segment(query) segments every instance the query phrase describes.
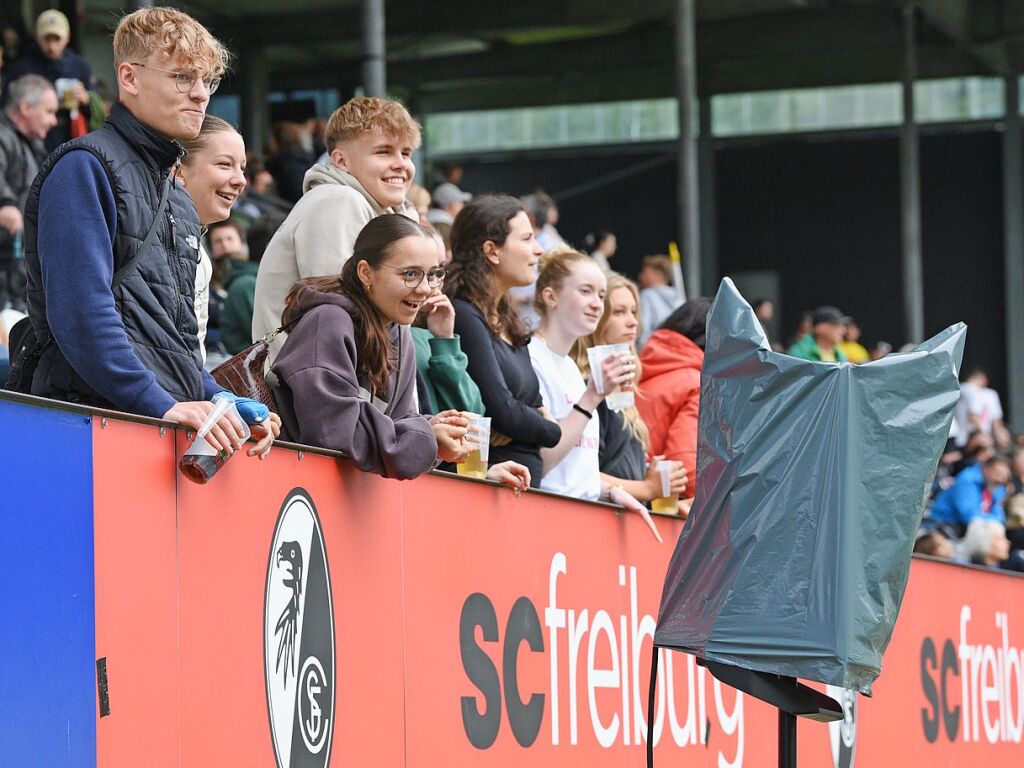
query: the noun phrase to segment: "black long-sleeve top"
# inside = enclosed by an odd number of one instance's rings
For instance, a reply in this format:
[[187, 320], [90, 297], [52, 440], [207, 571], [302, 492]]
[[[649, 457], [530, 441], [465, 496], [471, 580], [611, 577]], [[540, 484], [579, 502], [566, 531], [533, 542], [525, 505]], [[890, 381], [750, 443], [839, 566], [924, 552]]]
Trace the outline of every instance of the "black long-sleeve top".
[[455, 331], [460, 337], [463, 351], [468, 359], [468, 373], [479, 387], [487, 414], [491, 419], [491, 430], [511, 438], [509, 445], [490, 447], [489, 465], [512, 459], [530, 468], [532, 487], [538, 487], [544, 470], [539, 448], [556, 446], [561, 437], [561, 430], [557, 423], [544, 418], [538, 410], [543, 404], [538, 382], [527, 347], [516, 347], [493, 335], [482, 313], [471, 303], [456, 298], [452, 303], [456, 312]]

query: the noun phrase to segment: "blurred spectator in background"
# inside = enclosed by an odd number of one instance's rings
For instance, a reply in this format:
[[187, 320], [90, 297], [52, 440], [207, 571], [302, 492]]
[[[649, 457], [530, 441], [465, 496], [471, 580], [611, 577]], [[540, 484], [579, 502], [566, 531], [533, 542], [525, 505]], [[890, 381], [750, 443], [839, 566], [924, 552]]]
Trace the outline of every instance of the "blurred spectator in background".
[[670, 460], [681, 461], [686, 469], [688, 484], [685, 496], [692, 499], [695, 489], [698, 412], [700, 396], [700, 373], [703, 365], [707, 316], [712, 302], [711, 298], [699, 297], [685, 303], [671, 314], [653, 334], [641, 352], [642, 374], [635, 403], [650, 431], [650, 450], [652, 454], [663, 455]]
[[1006, 521], [1005, 513], [1002, 505], [1011, 477], [1009, 462], [1005, 458], [996, 456], [981, 464], [970, 466], [957, 475], [952, 486], [940, 493], [928, 514], [932, 521], [949, 526], [960, 535], [975, 518], [995, 520], [1002, 524]]
[[210, 226], [206, 236], [209, 246], [213, 264], [213, 271], [209, 294], [209, 312], [207, 346], [215, 361], [226, 359], [228, 353], [222, 339], [222, 321], [228, 295], [227, 286], [233, 262], [246, 260], [246, 239], [236, 219], [230, 218]]
[[585, 244], [591, 256], [605, 272], [611, 272], [610, 260], [614, 257], [617, 250], [617, 239], [614, 233], [606, 231], [600, 231], [587, 235]]
[[914, 542], [913, 552], [939, 558], [951, 560], [955, 558], [955, 550], [953, 545], [949, 538], [939, 531], [932, 530], [920, 534]]
[[807, 335], [813, 331], [813, 323], [812, 321], [813, 313], [809, 311], [802, 311], [794, 335], [788, 342], [788, 346], [792, 346]]
[[816, 308], [811, 317], [812, 331], [805, 335], [787, 350], [788, 355], [811, 361], [845, 362], [847, 358], [839, 346], [843, 339], [845, 316], [839, 309], [829, 306]]
[[[649, 430], [635, 406], [618, 411], [608, 408], [607, 401], [602, 400], [597, 409], [600, 431], [599, 463], [602, 480], [611, 485], [620, 485], [637, 500], [647, 502], [663, 496], [661, 476], [656, 463], [665, 456], [652, 456], [648, 463]], [[632, 356], [636, 359], [635, 345], [642, 319], [639, 313], [639, 289], [633, 282], [614, 272], [608, 274], [608, 290], [602, 315], [594, 333], [580, 339], [572, 354], [586, 379], [592, 377], [587, 351], [590, 347], [609, 344], [628, 344]], [[684, 496], [687, 480], [685, 467], [680, 462], [672, 475], [672, 492], [679, 496]], [[641, 375], [638, 359], [636, 381]]]
[[277, 195], [273, 177], [267, 169], [262, 157], [250, 153], [247, 157], [246, 177], [247, 185], [241, 197], [237, 199], [232, 210], [232, 216], [238, 218], [246, 224], [264, 215], [287, 216], [293, 205]]
[[972, 564], [996, 568], [1009, 559], [1010, 555], [1010, 545], [1006, 535], [1006, 529], [1002, 522], [992, 519], [977, 518], [971, 521], [967, 528], [962, 545], [964, 557]]
[[9, 85], [3, 112], [0, 116], [0, 310], [10, 307], [19, 312], [27, 311], [26, 298], [27, 278], [21, 245], [24, 210], [29, 191], [45, 153], [43, 141], [48, 131], [56, 125], [57, 99], [55, 91], [49, 81], [39, 75], [25, 75]]
[[1007, 519], [1006, 526], [1006, 533], [1010, 546], [1010, 556], [1003, 564], [1003, 568], [1020, 572], [1024, 572], [1024, 495], [1018, 494], [1007, 499], [1004, 505]]
[[1003, 451], [1009, 449], [1011, 441], [1009, 433], [1003, 423], [1003, 412], [999, 395], [995, 390], [990, 388], [987, 374], [981, 367], [969, 370], [961, 386], [961, 393], [955, 413], [962, 441], [966, 441], [966, 437], [977, 431], [989, 435], [994, 439], [996, 447]]
[[266, 161], [266, 167], [275, 180], [277, 192], [284, 199], [292, 203], [297, 202], [302, 195], [305, 174], [316, 162], [316, 156], [308, 146], [309, 135], [303, 125], [292, 122], [283, 122], [274, 127], [278, 144], [278, 151]]
[[644, 346], [652, 335], [669, 315], [682, 304], [678, 292], [671, 284], [672, 278], [672, 265], [670, 259], [663, 255], [644, 257], [638, 280], [640, 287], [640, 314], [645, 319], [640, 338], [640, 347]]
[[210, 247], [210, 254], [214, 261], [227, 257], [228, 258], [241, 259], [245, 258], [245, 237], [239, 224], [230, 218], [220, 221], [211, 223], [207, 232], [207, 237]]
[[230, 265], [223, 282], [226, 295], [220, 317], [221, 341], [227, 353], [233, 356], [252, 344], [251, 333], [255, 290], [259, 265], [268, 244], [284, 220], [282, 216], [270, 214], [259, 219], [249, 226], [246, 234], [248, 250], [227, 254]]
[[535, 280], [537, 262], [542, 253], [535, 239], [529, 218], [518, 200], [507, 196], [486, 195], [477, 197], [460, 212], [452, 229], [452, 260], [445, 286], [456, 313], [454, 330], [460, 336], [462, 349], [468, 358], [468, 372], [480, 389], [487, 414], [492, 420], [491, 461], [513, 460], [529, 467], [532, 487], [539, 487], [543, 473], [541, 447], [552, 447], [559, 442], [561, 430], [544, 408], [537, 377], [527, 347], [530, 333], [507, 295], [513, 286], [529, 285]]
[[[327, 125], [327, 140], [331, 158], [329, 166], [314, 164], [307, 172], [303, 183], [305, 192], [269, 244], [259, 269], [253, 318], [252, 339], [261, 338], [279, 327], [286, 294], [296, 280], [325, 275], [337, 275], [352, 253], [355, 240], [369, 220], [388, 213], [399, 213], [418, 223], [417, 211], [405, 200], [416, 171], [411, 155], [421, 142], [420, 126], [400, 103], [382, 98], [356, 97], [332, 113]], [[275, 340], [271, 353], [272, 358], [284, 341], [283, 334]]]
[[968, 467], [980, 463], [984, 463], [996, 455], [994, 443], [990, 435], [979, 432], [974, 432], [968, 437], [967, 442], [962, 448], [961, 455], [953, 464], [952, 471], [955, 476]]
[[1024, 448], [1017, 448], [1013, 449], [1011, 461], [1012, 481], [1013, 486], [1012, 491], [1013, 494], [1024, 494]]
[[423, 187], [418, 184], [413, 184], [410, 188], [408, 195], [408, 202], [415, 208], [421, 224], [427, 223], [427, 215], [430, 207], [431, 199], [430, 193]]
[[433, 192], [431, 197], [432, 205], [427, 212], [427, 219], [433, 226], [440, 223], [451, 225], [455, 217], [472, 198], [471, 194], [463, 191], [454, 184], [446, 182], [439, 185]]
[[767, 334], [769, 326], [773, 319], [775, 314], [775, 309], [774, 304], [771, 300], [764, 298], [758, 298], [751, 305], [755, 315], [763, 328]]
[[[40, 75], [53, 84], [61, 107], [57, 115], [58, 123], [48, 131], [44, 146], [48, 152], [69, 139], [87, 133], [93, 108], [103, 111], [102, 101], [96, 93], [95, 101], [91, 93], [97, 88], [91, 68], [85, 57], [68, 48], [70, 37], [70, 25], [66, 16], [58, 10], [45, 10], [36, 20], [36, 40], [28, 45], [23, 55], [16, 61], [8, 65], [5, 72], [5, 92], [12, 82], [28, 74]], [[72, 123], [75, 118], [76, 128], [72, 132]]]
[[538, 242], [545, 251], [550, 251], [568, 245], [557, 230], [557, 226], [559, 219], [559, 211], [557, 205], [552, 197], [542, 190], [537, 190], [534, 195], [540, 207], [544, 211], [543, 222], [538, 218], [539, 231], [536, 237]]
[[872, 361], [880, 359], [888, 354], [892, 351], [892, 346], [889, 342], [883, 341], [878, 341], [872, 348], [870, 352], [870, 358]]
[[839, 348], [850, 362], [857, 364], [868, 362], [871, 358], [867, 349], [859, 342], [861, 335], [861, 330], [854, 319], [850, 317], [845, 318], [843, 340], [838, 346]]
[[440, 238], [445, 251], [445, 256], [443, 265], [447, 265], [451, 263], [452, 259], [451, 238], [452, 226], [442, 223], [433, 226], [435, 232]]

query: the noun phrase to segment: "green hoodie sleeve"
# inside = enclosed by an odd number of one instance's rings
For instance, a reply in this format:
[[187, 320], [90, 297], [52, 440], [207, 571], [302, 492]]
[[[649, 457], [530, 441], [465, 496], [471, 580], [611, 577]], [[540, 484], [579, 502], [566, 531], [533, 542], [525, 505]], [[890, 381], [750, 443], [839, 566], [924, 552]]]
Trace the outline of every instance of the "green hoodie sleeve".
[[228, 353], [234, 355], [252, 344], [251, 331], [256, 279], [254, 275], [243, 274], [232, 281], [228, 289], [228, 294], [221, 315], [221, 340]]
[[461, 349], [459, 335], [452, 338], [439, 338], [431, 336], [429, 340], [430, 352], [427, 368], [427, 375], [436, 392], [439, 409], [455, 409], [484, 415], [484, 407], [479, 388], [467, 372], [468, 359]]

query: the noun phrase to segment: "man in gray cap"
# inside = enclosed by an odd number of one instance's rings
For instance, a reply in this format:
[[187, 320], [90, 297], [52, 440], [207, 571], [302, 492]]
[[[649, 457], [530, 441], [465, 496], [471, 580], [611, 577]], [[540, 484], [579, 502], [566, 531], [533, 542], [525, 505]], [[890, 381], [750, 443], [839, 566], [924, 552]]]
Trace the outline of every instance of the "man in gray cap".
[[445, 223], [452, 224], [456, 215], [472, 197], [470, 193], [462, 191], [456, 184], [446, 182], [437, 186], [432, 193], [432, 207], [428, 210], [427, 219], [431, 224]]
[[812, 331], [799, 340], [787, 351], [789, 355], [811, 361], [846, 362], [846, 357], [838, 345], [843, 341], [844, 325], [848, 318], [837, 307], [821, 306], [814, 311], [812, 317]]
[[96, 84], [91, 68], [86, 58], [68, 47], [71, 35], [70, 24], [67, 17], [59, 11], [51, 9], [41, 13], [36, 22], [36, 40], [28, 45], [23, 56], [11, 63], [5, 72], [5, 94], [10, 83], [28, 74], [40, 75], [50, 81], [54, 86], [61, 104], [57, 125], [49, 131], [45, 141], [47, 151], [72, 138], [70, 109], [78, 110], [89, 120], [91, 105], [90, 90], [95, 90]]

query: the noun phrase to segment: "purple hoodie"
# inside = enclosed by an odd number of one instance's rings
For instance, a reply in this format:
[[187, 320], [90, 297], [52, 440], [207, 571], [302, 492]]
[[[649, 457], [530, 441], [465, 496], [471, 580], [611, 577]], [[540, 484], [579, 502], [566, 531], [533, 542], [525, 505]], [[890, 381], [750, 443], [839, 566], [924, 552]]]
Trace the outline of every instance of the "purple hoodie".
[[388, 404], [372, 404], [368, 397], [369, 381], [356, 374], [358, 354], [355, 325], [360, 322], [359, 311], [347, 296], [304, 288], [297, 298], [301, 312], [272, 368], [282, 385], [276, 395], [283, 424], [291, 438], [301, 443], [342, 451], [362, 470], [397, 479], [411, 479], [433, 468], [438, 447], [428, 419], [418, 413], [415, 391], [416, 360], [409, 329], [395, 324], [388, 325], [394, 349], [398, 348], [398, 365], [390, 379], [387, 393], [373, 393]]

